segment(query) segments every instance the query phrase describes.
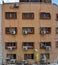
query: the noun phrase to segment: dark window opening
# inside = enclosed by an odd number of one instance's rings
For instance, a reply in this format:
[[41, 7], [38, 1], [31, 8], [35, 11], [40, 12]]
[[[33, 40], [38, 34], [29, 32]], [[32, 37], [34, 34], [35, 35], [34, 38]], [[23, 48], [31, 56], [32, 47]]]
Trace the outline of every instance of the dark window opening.
[[41, 53], [40, 56], [40, 63], [45, 64], [46, 63], [49, 58], [50, 60], [50, 54], [48, 53]]
[[44, 58], [44, 54], [48, 60], [50, 58], [50, 54], [48, 53], [43, 53], [40, 55], [40, 59]]
[[5, 33], [8, 34], [15, 34], [13, 35], [17, 34], [17, 27], [6, 27], [5, 29]]
[[12, 59], [16, 59], [16, 54], [7, 54], [7, 58]]
[[56, 29], [56, 34], [58, 34], [58, 26]]
[[56, 19], [58, 22], [58, 14], [56, 14]]
[[46, 49], [46, 47], [51, 47], [51, 42], [40, 42], [40, 49]]
[[39, 1], [42, 2], [42, 0]]
[[23, 27], [22, 30], [23, 34], [34, 34], [34, 27]]
[[58, 48], [58, 41], [56, 41], [56, 48]]
[[5, 12], [5, 18], [8, 19], [17, 19], [17, 13], [15, 12]]
[[46, 13], [42, 12], [40, 14], [40, 19], [51, 19], [51, 17], [50, 13]]
[[31, 2], [40, 2], [40, 0], [31, 0]]
[[5, 48], [7, 49], [11, 47], [14, 49], [18, 48], [17, 47], [17, 43], [15, 42], [5, 42]]
[[34, 13], [22, 13], [22, 19], [34, 19]]
[[40, 34], [44, 34], [42, 35], [46, 34], [50, 34], [51, 32], [51, 28], [49, 27], [40, 27]]
[[41, 0], [20, 0], [20, 2], [44, 2]]
[[34, 42], [23, 42], [23, 47], [27, 47], [29, 49], [33, 49], [34, 47]]
[[29, 2], [29, 0], [20, 0], [20, 2]]
[[51, 3], [51, 0], [46, 1], [48, 0], [20, 0], [20, 2], [40, 2]]
[[34, 59], [34, 54], [24, 54], [24, 58], [25, 60], [30, 59]]

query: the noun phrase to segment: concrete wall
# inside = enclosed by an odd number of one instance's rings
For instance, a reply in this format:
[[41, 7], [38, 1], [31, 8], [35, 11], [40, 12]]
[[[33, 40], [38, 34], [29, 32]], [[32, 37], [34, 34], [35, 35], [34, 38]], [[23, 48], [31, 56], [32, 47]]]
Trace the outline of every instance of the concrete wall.
[[3, 50], [2, 45], [2, 5], [0, 3], [0, 65], [2, 65], [2, 61], [3, 55], [2, 48]]

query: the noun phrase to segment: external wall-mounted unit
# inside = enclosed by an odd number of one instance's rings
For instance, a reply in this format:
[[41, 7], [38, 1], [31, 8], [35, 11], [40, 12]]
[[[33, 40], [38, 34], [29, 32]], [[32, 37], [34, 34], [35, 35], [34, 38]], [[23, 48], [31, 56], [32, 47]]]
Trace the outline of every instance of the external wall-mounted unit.
[[44, 35], [46, 34], [46, 31], [41, 31], [41, 34]]
[[14, 59], [9, 60], [13, 63], [15, 63], [17, 61]]
[[16, 33], [16, 31], [14, 30], [9, 32], [11, 32], [11, 34], [15, 35]]
[[28, 33], [27, 29], [26, 31], [25, 29], [23, 32], [24, 35], [27, 35]]
[[19, 8], [19, 3], [15, 3], [14, 6], [14, 8]]
[[12, 51], [14, 49], [12, 47], [8, 47], [8, 50]]
[[50, 46], [46, 46], [46, 50], [49, 51], [51, 50], [51, 47]]
[[28, 50], [28, 47], [27, 46], [23, 46], [23, 50], [26, 50], [24, 51]]

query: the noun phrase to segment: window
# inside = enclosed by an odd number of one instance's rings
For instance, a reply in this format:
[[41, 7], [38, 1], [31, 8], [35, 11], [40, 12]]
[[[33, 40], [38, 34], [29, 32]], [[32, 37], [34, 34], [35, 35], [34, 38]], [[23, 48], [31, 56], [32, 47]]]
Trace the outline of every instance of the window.
[[51, 47], [51, 42], [40, 42], [40, 49], [46, 49], [47, 46]]
[[42, 2], [42, 0], [39, 1]]
[[22, 31], [24, 35], [29, 34], [34, 34], [34, 27], [24, 27], [23, 26]]
[[45, 35], [46, 34], [50, 34], [51, 32], [51, 28], [49, 27], [40, 27], [40, 34]]
[[33, 49], [34, 47], [34, 42], [23, 42], [23, 47], [28, 47], [28, 49]]
[[50, 54], [48, 53], [41, 53], [40, 56], [40, 63], [44, 64], [45, 63], [47, 62], [48, 64], [47, 60], [50, 58]]
[[34, 19], [34, 13], [22, 13], [22, 19]]
[[56, 34], [58, 34], [58, 26], [56, 29]]
[[34, 54], [24, 54], [24, 58], [25, 60], [28, 59], [34, 59]]
[[40, 2], [40, 0], [31, 0], [31, 2]]
[[46, 1], [48, 0], [20, 0], [20, 2], [43, 2], [47, 3], [45, 2], [50, 3], [51, 1], [50, 0]]
[[58, 48], [58, 41], [56, 41], [56, 48]]
[[8, 19], [17, 19], [17, 13], [15, 12], [5, 12], [5, 18]]
[[16, 59], [16, 54], [7, 54], [7, 56], [6, 54], [7, 58], [12, 59]]
[[41, 53], [40, 56], [41, 59], [44, 58], [44, 54], [48, 60], [50, 58], [50, 54], [48, 53]]
[[40, 2], [40, 0], [20, 0], [20, 2]]
[[40, 19], [51, 19], [51, 17], [50, 13], [41, 12], [40, 15]]
[[15, 42], [5, 42], [5, 48], [7, 49], [11, 47], [14, 49], [18, 48], [17, 47], [17, 43]]
[[7, 34], [11, 34], [15, 35], [17, 32], [17, 27], [6, 27], [5, 30], [6, 35]]
[[20, 2], [29, 2], [29, 0], [20, 0]]
[[41, 53], [40, 56], [40, 63], [44, 63], [42, 64], [46, 63], [46, 61], [50, 58], [50, 54], [48, 53]]
[[58, 22], [58, 14], [56, 14], [56, 19]]

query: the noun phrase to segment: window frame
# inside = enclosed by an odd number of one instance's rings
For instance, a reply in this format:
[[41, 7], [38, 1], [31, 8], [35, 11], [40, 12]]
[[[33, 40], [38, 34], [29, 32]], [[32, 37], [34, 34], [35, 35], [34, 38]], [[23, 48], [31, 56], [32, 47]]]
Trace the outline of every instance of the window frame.
[[56, 34], [58, 34], [58, 30], [57, 32], [58, 28], [57, 26], [56, 29]]
[[46, 19], [50, 20], [51, 18], [51, 14], [47, 12], [40, 12], [40, 19], [41, 19], [48, 20]]
[[28, 59], [34, 59], [34, 54], [24, 54], [24, 58], [25, 60]]
[[[22, 29], [23, 35], [26, 30], [27, 32], [27, 34], [34, 34], [34, 27], [22, 27]], [[30, 29], [31, 32], [29, 32]], [[28, 31], [28, 29], [29, 29], [29, 30]]]
[[16, 35], [17, 33], [17, 27], [5, 27], [5, 34], [13, 34], [9, 31], [12, 30], [14, 30]]
[[17, 42], [5, 42], [5, 49], [8, 49], [8, 47], [16, 47], [13, 49], [17, 49]]
[[58, 14], [56, 14], [56, 21], [58, 21]]
[[45, 32], [43, 31], [47, 32], [44, 34], [51, 34], [51, 27], [40, 27], [40, 33], [41, 35], [42, 33], [41, 32]]
[[40, 2], [39, 0], [35, 1], [37, 0], [34, 1], [30, 0], [26, 0], [24, 1], [25, 0], [19, 2]]
[[26, 19], [24, 20], [29, 19], [27, 20], [32, 19], [33, 21], [34, 17], [34, 13], [32, 12], [26, 12], [22, 13], [22, 19]]
[[58, 47], [58, 41], [56, 41], [56, 45], [55, 45], [57, 49]]
[[17, 12], [5, 12], [5, 19], [17, 19]]
[[40, 55], [41, 57], [41, 54], [46, 56], [48, 60], [49, 58], [50, 60], [50, 54], [48, 53], [41, 53]]
[[[51, 42], [40, 42], [40, 48], [41, 49], [46, 49], [46, 46], [50, 46], [51, 48]], [[42, 45], [43, 43], [43, 46], [41, 46]]]
[[24, 42], [23, 41], [22, 46], [25, 46], [29, 48], [27, 49], [33, 49], [34, 47], [34, 42]]
[[[10, 57], [8, 58], [12, 59], [16, 59], [16, 55], [17, 54], [8, 54], [5, 56]], [[13, 56], [12, 58], [11, 56], [12, 56]], [[14, 57], [14, 55], [15, 57], [15, 58]], [[9, 55], [9, 56], [8, 56], [8, 55]]]

